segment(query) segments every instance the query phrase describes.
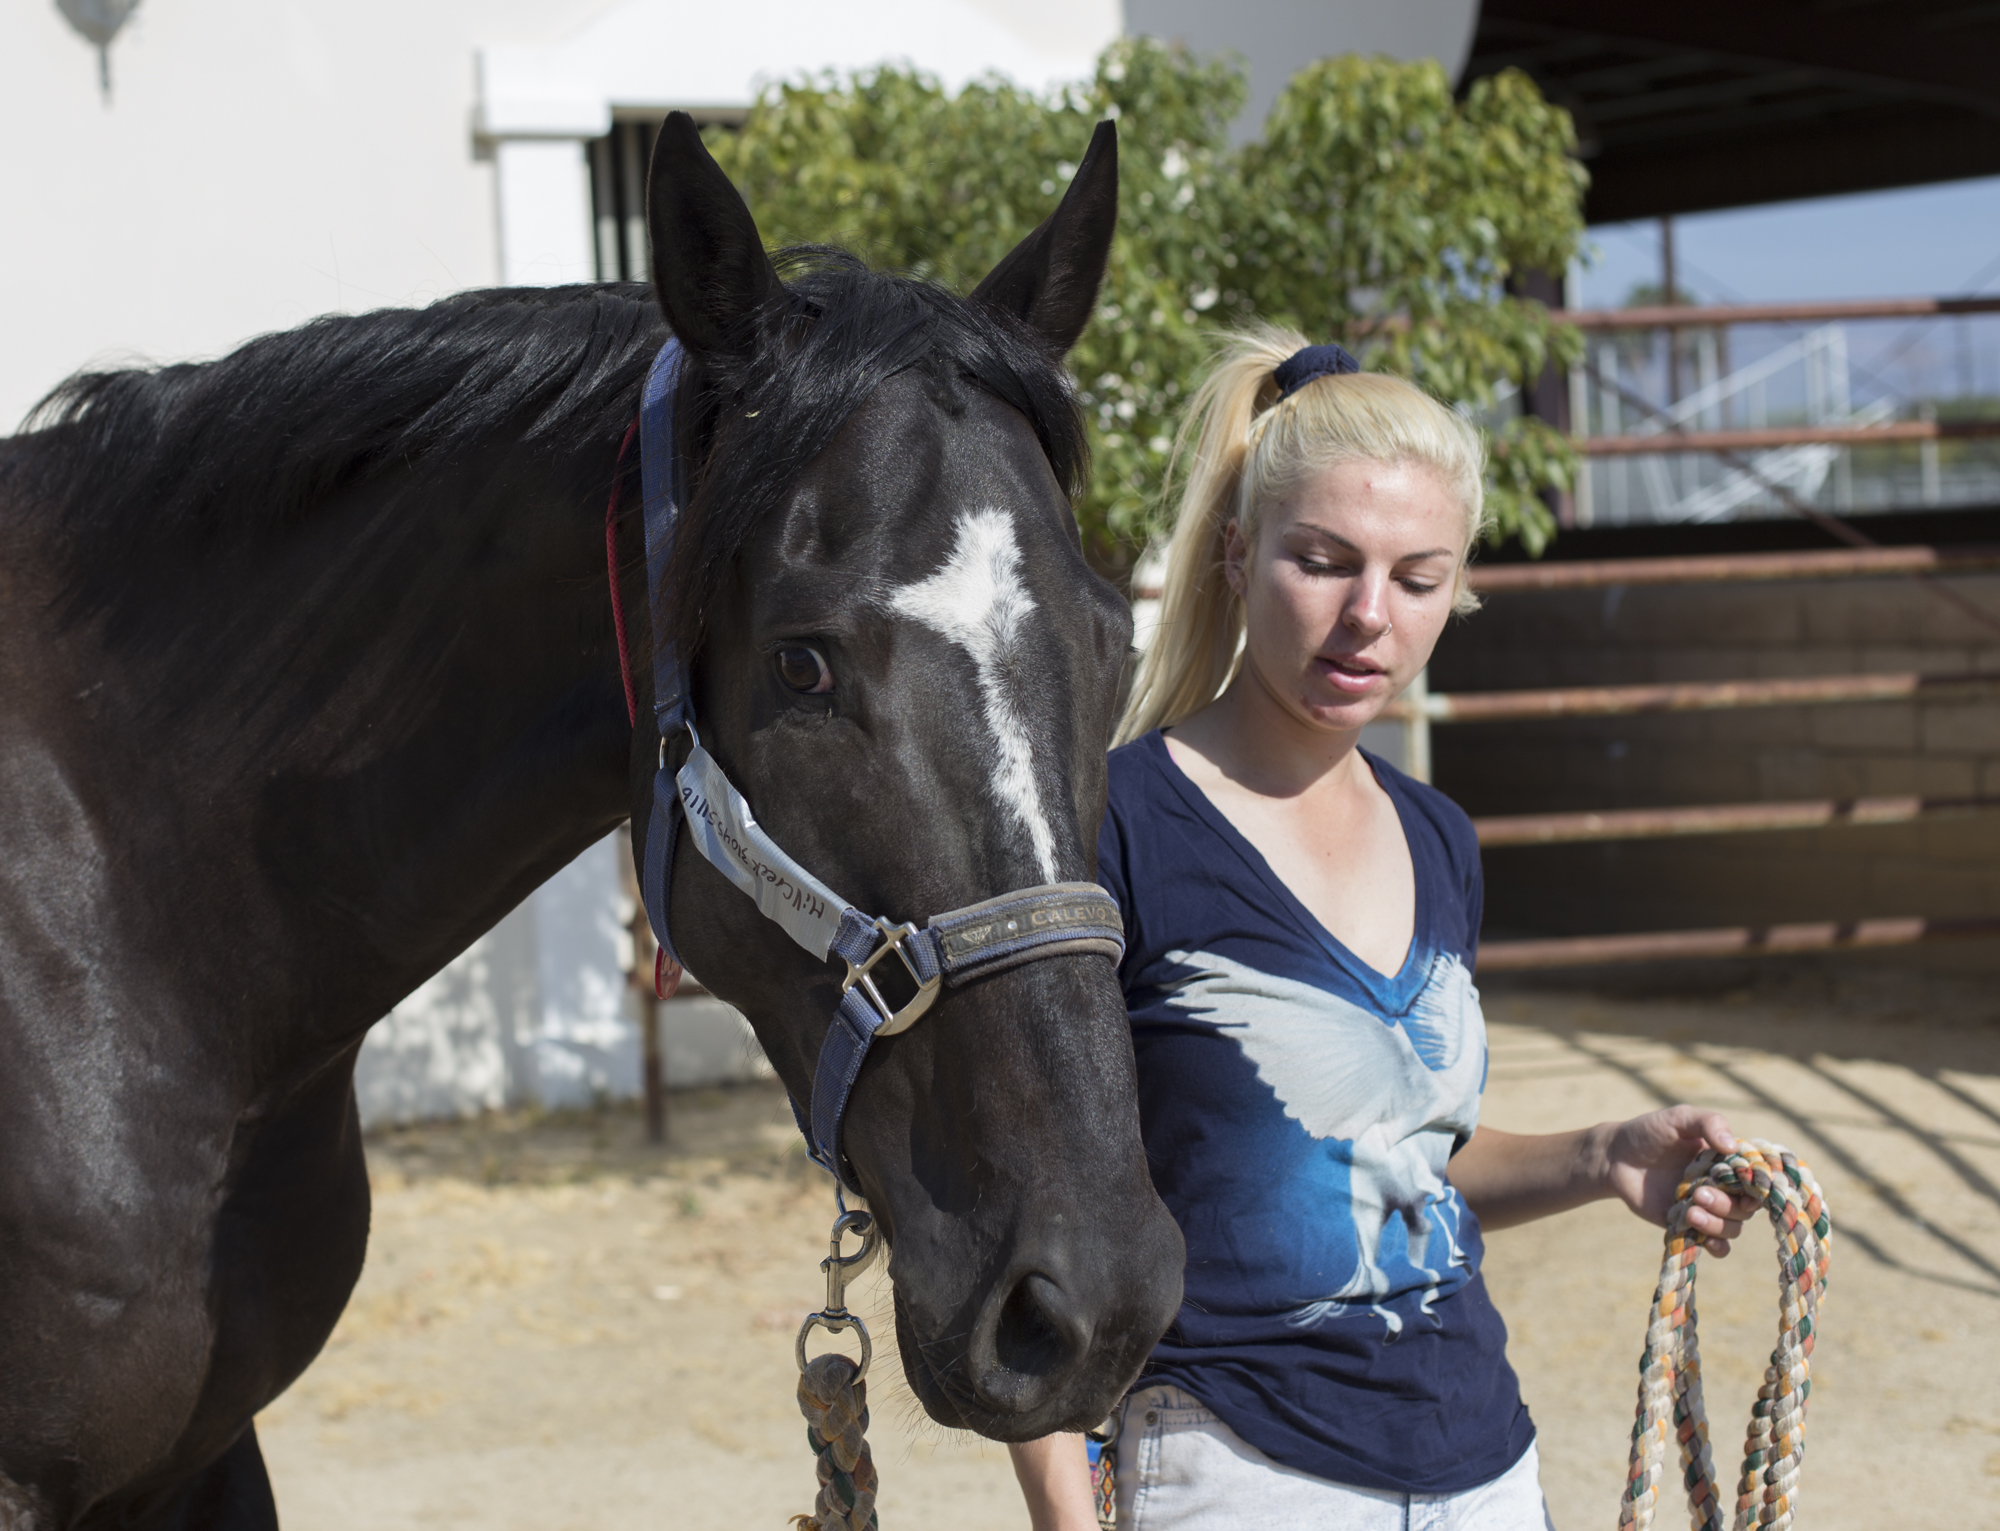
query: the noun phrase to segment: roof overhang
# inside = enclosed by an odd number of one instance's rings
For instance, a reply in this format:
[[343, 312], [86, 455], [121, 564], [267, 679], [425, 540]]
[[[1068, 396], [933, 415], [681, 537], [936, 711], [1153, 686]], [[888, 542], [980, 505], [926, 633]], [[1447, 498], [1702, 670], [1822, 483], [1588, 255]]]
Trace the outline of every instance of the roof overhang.
[[2000, 6], [1981, 0], [1601, 0], [1484, 0], [1466, 75], [1468, 81], [1513, 65], [1533, 76], [1547, 96], [1572, 111], [1592, 180], [1585, 211], [1593, 224], [2000, 173]]

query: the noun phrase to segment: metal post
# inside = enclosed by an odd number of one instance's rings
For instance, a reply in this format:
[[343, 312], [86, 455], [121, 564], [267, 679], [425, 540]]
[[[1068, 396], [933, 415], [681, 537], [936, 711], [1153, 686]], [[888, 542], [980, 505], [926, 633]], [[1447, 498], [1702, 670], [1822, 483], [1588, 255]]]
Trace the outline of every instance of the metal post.
[[657, 997], [654, 980], [657, 949], [635, 875], [629, 821], [621, 835], [619, 857], [631, 961], [628, 980], [640, 1040], [647, 1142], [658, 1146], [666, 1142], [666, 1084], [662, 1042], [662, 1003]]
[[[1921, 472], [1921, 502], [1929, 507], [1939, 504], [1942, 498], [1940, 458], [1938, 440], [1934, 437], [1919, 441]], [[1936, 405], [1927, 401], [1920, 407], [1920, 418], [1926, 421], [1936, 421]]]
[[[1834, 419], [1845, 422], [1852, 418], [1849, 363], [1844, 326], [1829, 325], [1828, 358], [1828, 380], [1831, 411]], [[1837, 453], [1835, 471], [1835, 504], [1837, 509], [1845, 511], [1853, 508], [1853, 475], [1851, 450], [1843, 446]]]
[[[645, 1116], [647, 1141], [655, 1146], [666, 1143], [666, 1081], [662, 1046], [661, 1003], [653, 989], [654, 960], [649, 954], [641, 971], [634, 974], [634, 993], [639, 1007]], [[647, 923], [642, 910], [638, 922], [643, 928]], [[647, 945], [651, 945], [649, 931]]]
[[1430, 783], [1432, 778], [1431, 743], [1431, 721], [1428, 708], [1429, 696], [1426, 670], [1420, 673], [1404, 693], [1402, 700], [1407, 710], [1402, 720], [1403, 734], [1403, 768], [1406, 774], [1421, 782]]
[[[1662, 276], [1662, 307], [1673, 308], [1679, 304], [1676, 275], [1676, 256], [1672, 216], [1663, 216], [1660, 221]], [[1667, 348], [1666, 403], [1669, 407], [1678, 402], [1681, 396], [1680, 383], [1679, 330], [1670, 326], [1666, 333]]]
[[607, 282], [623, 279], [623, 271], [619, 245], [618, 195], [614, 167], [613, 138], [609, 135], [592, 141], [590, 148], [597, 280]]
[[[1578, 438], [1589, 436], [1589, 380], [1587, 370], [1580, 365], [1571, 369], [1569, 374], [1572, 432]], [[1594, 522], [1593, 481], [1593, 465], [1586, 459], [1579, 463], [1573, 497], [1575, 523], [1578, 528], [1589, 528]]]
[[[1602, 383], [1600, 403], [1600, 430], [1606, 439], [1622, 433], [1622, 402], [1619, 390], [1619, 358], [1616, 344], [1609, 341], [1600, 344], [1598, 369]], [[1627, 471], [1622, 462], [1613, 462], [1606, 467], [1610, 517], [1615, 524], [1625, 524], [1629, 518]]]
[[653, 135], [646, 123], [628, 122], [614, 126], [620, 136], [623, 189], [622, 208], [625, 226], [624, 253], [625, 280], [644, 281], [650, 278], [649, 238], [645, 196], [645, 183]]

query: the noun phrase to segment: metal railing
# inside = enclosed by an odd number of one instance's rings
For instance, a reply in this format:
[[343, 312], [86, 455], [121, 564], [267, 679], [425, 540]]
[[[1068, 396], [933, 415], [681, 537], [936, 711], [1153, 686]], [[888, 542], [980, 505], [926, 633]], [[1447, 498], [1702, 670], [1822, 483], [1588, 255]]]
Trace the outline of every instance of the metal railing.
[[[1587, 357], [1569, 373], [1569, 425], [1586, 460], [1564, 514], [1576, 524], [1713, 521], [1829, 496], [1833, 508], [1980, 502], [2000, 494], [2000, 464], [1989, 454], [1940, 455], [1941, 444], [2000, 438], [2000, 419], [1939, 420], [1932, 400], [1909, 405], [1906, 419], [1888, 397], [1857, 406], [1852, 397], [1846, 324], [1851, 321], [1956, 318], [2000, 314], [2000, 296], [1557, 311], [1551, 317], [1591, 335]], [[1817, 327], [1740, 367], [1730, 366], [1732, 326], [1809, 324]], [[1657, 347], [1634, 339], [1641, 332], [1666, 332], [1665, 398], [1659, 398]], [[1875, 453], [1856, 464], [1854, 449], [1916, 445], [1915, 468], [1893, 454]], [[1683, 363], [1692, 367], [1698, 386], [1684, 397], [1677, 383]]]
[[1485, 566], [1474, 565], [1469, 575], [1472, 588], [1481, 594], [1691, 583], [1715, 583], [1834, 579], [1864, 576], [1971, 573], [2000, 568], [2000, 547], [1968, 547], [1943, 550], [1922, 546], [1872, 546], [1808, 551], [1599, 560], [1553, 561]]
[[1725, 305], [1679, 305], [1590, 310], [1564, 309], [1552, 314], [1557, 321], [1590, 331], [1717, 328], [1725, 325], [1815, 323], [1878, 319], [1907, 319], [2000, 313], [2000, 296], [1974, 296]]
[[1938, 920], [1903, 918], [1848, 922], [1820, 922], [1637, 934], [1482, 943], [1476, 961], [1480, 974], [1628, 962], [1794, 954], [1897, 946], [1944, 939], [1967, 939], [2000, 935], [2000, 919]]
[[1550, 844], [1821, 828], [1838, 825], [1882, 825], [1971, 813], [2000, 807], [2000, 797], [1927, 798], [1914, 795], [1838, 800], [1819, 800], [1483, 817], [1472, 821], [1482, 847]]

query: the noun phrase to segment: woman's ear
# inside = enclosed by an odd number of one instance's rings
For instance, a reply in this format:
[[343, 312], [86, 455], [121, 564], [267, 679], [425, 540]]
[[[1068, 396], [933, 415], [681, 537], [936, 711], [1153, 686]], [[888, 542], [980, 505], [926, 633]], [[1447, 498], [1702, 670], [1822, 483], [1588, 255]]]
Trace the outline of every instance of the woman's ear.
[[1248, 582], [1247, 565], [1251, 552], [1250, 542], [1236, 518], [1231, 518], [1225, 525], [1223, 531], [1223, 574], [1231, 589], [1240, 599], [1245, 596]]

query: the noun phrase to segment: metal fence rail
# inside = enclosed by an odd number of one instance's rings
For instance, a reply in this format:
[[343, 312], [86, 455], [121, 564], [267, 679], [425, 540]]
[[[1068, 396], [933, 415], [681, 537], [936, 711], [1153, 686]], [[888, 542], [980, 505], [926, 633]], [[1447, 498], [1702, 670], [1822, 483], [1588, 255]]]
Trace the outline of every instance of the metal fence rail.
[[2000, 568], [2000, 547], [1938, 550], [1927, 545], [1629, 559], [1560, 561], [1474, 566], [1469, 574], [1473, 589], [1482, 594], [1695, 583], [1810, 580], [1872, 576], [1967, 573]]
[[2000, 797], [1925, 798], [1916, 795], [1837, 800], [1818, 800], [1482, 817], [1473, 821], [1481, 847], [1550, 844], [1809, 829], [1848, 825], [1881, 825], [1968, 814], [2000, 808]]
[[1684, 305], [1637, 307], [1608, 310], [1556, 310], [1549, 315], [1553, 320], [1589, 331], [1714, 328], [1736, 324], [1784, 324], [1836, 322], [1852, 320], [1921, 318], [2000, 313], [2000, 296], [1981, 296], [1727, 305]]
[[1512, 721], [1570, 716], [1604, 716], [1782, 706], [1817, 705], [1945, 698], [2000, 687], [2000, 670], [1943, 674], [1896, 672], [1812, 677], [1542, 689], [1485, 693], [1427, 693], [1419, 698], [1406, 697], [1384, 709], [1383, 717], [1406, 721], [1420, 718], [1433, 723]]
[[1829, 424], [1709, 431], [1679, 429], [1644, 435], [1595, 436], [1576, 441], [1576, 448], [1586, 456], [1617, 457], [1702, 451], [1739, 452], [1798, 445], [1821, 444], [1850, 446], [2000, 437], [2000, 420], [1941, 421], [1920, 419], [1869, 424]]
[[1840, 922], [1815, 922], [1656, 933], [1484, 942], [1477, 952], [1476, 969], [1482, 976], [1496, 972], [1704, 957], [1737, 957], [1893, 947], [1939, 940], [2000, 936], [2000, 919], [1931, 920], [1911, 917]]

